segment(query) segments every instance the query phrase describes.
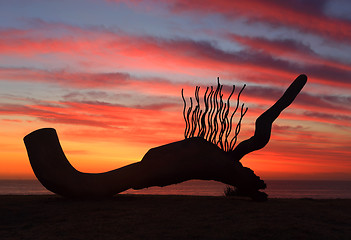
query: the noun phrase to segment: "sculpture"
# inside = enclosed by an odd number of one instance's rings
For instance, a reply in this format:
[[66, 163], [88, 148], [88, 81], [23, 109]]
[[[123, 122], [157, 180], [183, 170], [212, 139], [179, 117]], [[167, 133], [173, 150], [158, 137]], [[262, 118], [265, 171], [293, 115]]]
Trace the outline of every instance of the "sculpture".
[[[189, 118], [191, 110], [185, 114], [186, 103], [182, 93], [184, 104], [183, 116], [186, 122], [185, 139], [180, 141], [150, 149], [140, 161], [112, 171], [96, 174], [77, 171], [68, 161], [60, 145], [55, 129], [47, 128], [37, 130], [24, 137], [24, 141], [32, 168], [36, 176], [43, 186], [55, 193], [66, 197], [79, 198], [102, 198], [109, 197], [131, 188], [140, 189], [155, 186], [165, 186], [193, 179], [208, 180], [215, 180], [235, 187], [243, 194], [257, 201], [267, 201], [267, 194], [258, 190], [265, 189], [266, 185], [251, 169], [242, 166], [240, 162], [243, 156], [253, 151], [263, 148], [269, 141], [273, 122], [285, 108], [289, 106], [304, 86], [307, 80], [306, 75], [299, 75], [288, 88], [280, 99], [270, 108], [257, 118], [254, 136], [240, 143], [234, 148], [233, 142], [240, 130], [240, 122], [246, 111], [241, 106], [241, 116], [234, 134], [233, 141], [228, 141], [229, 125], [220, 130], [216, 128], [216, 124], [212, 124], [213, 129], [206, 131], [206, 124], [202, 125], [203, 121], [207, 119], [198, 107], [193, 114], [194, 120], [190, 125]], [[217, 113], [208, 112], [208, 114], [223, 114], [216, 118], [223, 120], [226, 125], [230, 120], [227, 110], [229, 104], [229, 100], [225, 107], [223, 103], [217, 102], [223, 106], [217, 108]], [[221, 98], [219, 82], [216, 91], [212, 90], [204, 99], [209, 104], [209, 96], [215, 94]], [[198, 86], [195, 93], [198, 102]], [[216, 140], [215, 134], [218, 134], [220, 140]], [[237, 105], [239, 101], [240, 92], [238, 96]], [[194, 135], [198, 127], [197, 136]]]

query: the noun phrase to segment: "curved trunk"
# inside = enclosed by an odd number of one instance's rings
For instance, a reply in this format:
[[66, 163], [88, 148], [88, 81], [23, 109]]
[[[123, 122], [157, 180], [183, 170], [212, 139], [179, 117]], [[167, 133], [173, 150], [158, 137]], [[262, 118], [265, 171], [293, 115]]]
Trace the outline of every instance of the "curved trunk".
[[263, 148], [269, 141], [271, 133], [272, 123], [277, 119], [281, 112], [291, 104], [307, 82], [307, 76], [302, 74], [303, 75], [298, 76], [294, 81], [288, 88], [280, 99], [271, 107], [256, 119], [254, 136], [238, 144], [236, 148], [232, 151], [230, 153], [235, 161], [240, 161], [242, 157], [251, 152]]
[[140, 164], [136, 163], [111, 171], [97, 174], [89, 173], [83, 173], [75, 169], [68, 161], [62, 149], [55, 129], [49, 128], [44, 128], [33, 132], [24, 137], [24, 141], [32, 168], [36, 176], [43, 186], [49, 190], [62, 196], [75, 197], [84, 196], [99, 197], [110, 196], [116, 193], [124, 191], [130, 188], [133, 184], [133, 177], [138, 171]]
[[228, 154], [220, 149], [215, 145], [201, 138], [191, 138], [150, 149], [140, 162], [134, 163], [112, 171], [97, 174], [85, 173], [76, 170], [68, 161], [62, 149], [55, 129], [49, 128], [43, 128], [35, 131], [27, 135], [24, 139], [31, 165], [36, 176], [43, 186], [49, 190], [57, 194], [68, 197], [100, 198], [112, 196], [130, 188], [139, 189], [155, 186], [165, 186], [193, 179], [208, 180], [214, 180], [235, 186], [239, 186], [244, 189], [250, 189], [250, 192], [256, 192], [260, 189], [266, 188], [264, 182], [249, 169], [244, 167], [239, 163], [233, 164]]

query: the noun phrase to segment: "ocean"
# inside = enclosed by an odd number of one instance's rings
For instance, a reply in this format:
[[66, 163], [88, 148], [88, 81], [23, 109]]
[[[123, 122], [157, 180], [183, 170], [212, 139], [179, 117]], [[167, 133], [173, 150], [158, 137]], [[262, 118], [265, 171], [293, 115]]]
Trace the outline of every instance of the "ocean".
[[[291, 180], [265, 180], [267, 187], [265, 191], [269, 196], [271, 198], [302, 198], [325, 199], [334, 199], [338, 198], [343, 199], [351, 199], [351, 181], [313, 181]], [[140, 190], [134, 190], [130, 189], [120, 194], [146, 194], [169, 195], [187, 195], [210, 196], [223, 196], [226, 185], [213, 181], [192, 180], [182, 183], [164, 187], [152, 187]], [[0, 195], [32, 195], [53, 194], [53, 193], [44, 188], [37, 180], [0, 180]]]

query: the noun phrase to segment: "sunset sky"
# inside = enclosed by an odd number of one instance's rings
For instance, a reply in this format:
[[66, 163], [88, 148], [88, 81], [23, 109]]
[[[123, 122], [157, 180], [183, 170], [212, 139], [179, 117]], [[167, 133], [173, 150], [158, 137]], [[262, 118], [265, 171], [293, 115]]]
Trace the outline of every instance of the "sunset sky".
[[0, 179], [34, 178], [23, 142], [24, 135], [40, 128], [51, 127], [57, 130], [63, 149], [73, 166], [82, 172], [101, 172], [111, 170], [140, 160], [149, 148], [184, 139], [183, 102], [181, 98], [181, 88], [187, 98], [194, 96], [195, 86], [200, 86], [200, 96], [204, 94], [205, 86], [215, 86], [218, 76], [224, 86], [224, 98], [228, 96], [233, 84], [240, 88], [246, 83], [241, 99], [249, 109], [243, 120], [239, 142], [253, 136], [255, 119], [275, 102], [289, 85], [299, 74], [304, 73], [309, 77], [305, 87], [290, 107], [284, 111], [274, 123], [271, 140], [265, 148], [248, 155], [241, 160], [244, 166], [250, 167], [263, 179], [351, 179], [351, 0], [267, 1], [251, 0], [247, 1], [171, 0], [167, 1], [149, 0], [124, 1], [102, 0], [20, 1], [0, 1]]

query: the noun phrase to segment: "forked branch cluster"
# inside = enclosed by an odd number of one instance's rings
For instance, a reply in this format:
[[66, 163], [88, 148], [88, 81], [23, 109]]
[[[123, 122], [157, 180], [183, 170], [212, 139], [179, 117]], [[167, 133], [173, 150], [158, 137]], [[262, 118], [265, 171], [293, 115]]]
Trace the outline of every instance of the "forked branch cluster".
[[200, 100], [199, 95], [200, 87], [196, 85], [195, 92], [195, 101], [190, 96], [190, 105], [187, 109], [187, 103], [184, 97], [183, 88], [181, 93], [184, 104], [183, 115], [185, 122], [185, 130], [184, 134], [185, 138], [197, 137], [201, 137], [214, 144], [218, 145], [223, 151], [232, 151], [236, 143], [241, 127], [242, 120], [248, 109], [249, 108], [244, 108], [244, 102], [241, 106], [240, 117], [232, 134], [233, 129], [232, 124], [233, 118], [239, 107], [239, 98], [246, 85], [242, 87], [238, 94], [235, 109], [230, 109], [230, 100], [235, 90], [235, 86], [234, 84], [231, 92], [226, 101], [224, 100], [222, 91], [223, 85], [221, 85], [217, 77], [217, 86], [215, 90], [213, 86], [207, 87], [203, 99], [204, 108], [200, 104]]

